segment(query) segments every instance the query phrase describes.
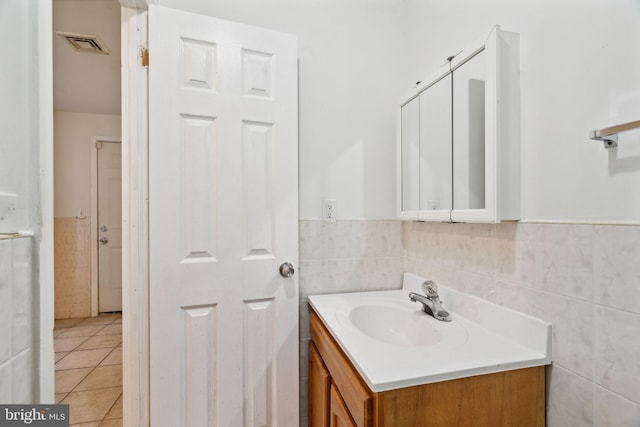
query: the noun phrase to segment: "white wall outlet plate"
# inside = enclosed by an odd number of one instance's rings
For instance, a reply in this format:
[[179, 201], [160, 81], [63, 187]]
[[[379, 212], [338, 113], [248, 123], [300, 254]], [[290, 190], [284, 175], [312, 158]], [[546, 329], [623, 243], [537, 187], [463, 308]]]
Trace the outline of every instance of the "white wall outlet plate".
[[0, 192], [0, 233], [12, 233], [17, 231], [18, 225], [17, 212], [16, 214], [17, 204], [17, 194]]
[[337, 201], [334, 199], [323, 199], [322, 204], [322, 217], [323, 221], [328, 222], [336, 222], [336, 213]]

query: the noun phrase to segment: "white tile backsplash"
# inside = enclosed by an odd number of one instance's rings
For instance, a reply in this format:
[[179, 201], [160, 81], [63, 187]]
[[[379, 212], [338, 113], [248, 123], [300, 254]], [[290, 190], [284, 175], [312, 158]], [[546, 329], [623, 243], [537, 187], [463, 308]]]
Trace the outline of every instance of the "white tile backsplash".
[[13, 265], [12, 269], [13, 279], [12, 295], [13, 307], [13, 344], [12, 351], [14, 356], [22, 352], [31, 346], [33, 323], [33, 314], [32, 266], [30, 248], [30, 239], [16, 239], [12, 240], [13, 246]]
[[0, 402], [12, 402], [12, 361], [8, 361], [0, 365]]
[[496, 302], [531, 315], [545, 319], [553, 324], [552, 333], [552, 344], [553, 360], [555, 364], [579, 374], [589, 379], [593, 379], [594, 361], [595, 318], [593, 305], [580, 300], [559, 295], [554, 295], [547, 292], [500, 282], [496, 294]]
[[603, 307], [598, 307], [596, 317], [597, 321], [596, 364], [596, 381], [600, 385], [639, 404], [640, 404], [640, 315], [624, 312], [614, 309]]
[[0, 365], [6, 362], [12, 357], [12, 349], [11, 345], [12, 341], [12, 310], [12, 252], [12, 240], [0, 240], [0, 324], [3, 327], [0, 327]]
[[[403, 226], [405, 253], [405, 269], [430, 278], [452, 287], [553, 322], [553, 368], [549, 368], [547, 414], [549, 427], [623, 425], [631, 420], [638, 426], [637, 407], [640, 403], [640, 389], [637, 385], [640, 374], [640, 236], [640, 226], [505, 223], [499, 224], [439, 224], [406, 222]], [[621, 407], [620, 424], [616, 424], [619, 415], [601, 409], [606, 398]]]
[[596, 425], [599, 427], [635, 427], [640, 426], [640, 404], [630, 401], [603, 388], [598, 387], [596, 391], [596, 400], [597, 404], [596, 411]]
[[34, 322], [33, 300], [32, 241], [29, 237], [0, 240], [0, 326], [0, 384], [0, 403], [29, 403], [34, 402], [35, 394], [35, 362], [33, 346], [32, 329]]
[[497, 250], [497, 267], [498, 279], [504, 282], [516, 285], [525, 285], [529, 283], [535, 283], [536, 257], [535, 248], [536, 238], [535, 227], [527, 227], [513, 223], [505, 223], [496, 228]]
[[[497, 271], [497, 262], [498, 241], [496, 237], [496, 227], [490, 224], [479, 224], [475, 225], [467, 224], [462, 224], [465, 232], [463, 239], [463, 252], [461, 258], [462, 270], [473, 273], [477, 273], [492, 278], [496, 277]], [[461, 257], [458, 253], [456, 256]]]
[[618, 227], [596, 226], [594, 236], [594, 246], [596, 251], [594, 258], [595, 282], [595, 301], [599, 304], [640, 314], [640, 227]]
[[594, 390], [592, 382], [556, 366], [552, 366], [547, 369], [547, 427], [582, 427], [595, 426], [593, 410], [594, 406]]
[[[552, 427], [640, 426], [640, 333], [640, 226], [504, 223], [498, 224], [461, 224], [364, 220], [360, 221], [339, 221], [329, 224], [318, 221], [300, 221], [300, 246], [301, 346], [308, 342], [308, 312], [306, 302], [308, 295], [316, 294], [400, 288], [402, 271], [409, 271], [451, 287], [535, 316], [553, 323], [553, 366], [547, 369], [547, 426]], [[301, 385], [302, 425], [306, 425], [307, 355], [301, 351]]]
[[28, 349], [13, 357], [12, 364], [12, 394], [13, 402], [18, 403], [26, 403], [33, 402], [35, 397], [34, 390], [35, 372], [34, 355], [31, 349]]
[[536, 281], [542, 289], [552, 292], [593, 302], [594, 293], [593, 288], [593, 226], [587, 225], [542, 224], [530, 225], [524, 225], [524, 227], [534, 226], [537, 238], [534, 242], [536, 249]]

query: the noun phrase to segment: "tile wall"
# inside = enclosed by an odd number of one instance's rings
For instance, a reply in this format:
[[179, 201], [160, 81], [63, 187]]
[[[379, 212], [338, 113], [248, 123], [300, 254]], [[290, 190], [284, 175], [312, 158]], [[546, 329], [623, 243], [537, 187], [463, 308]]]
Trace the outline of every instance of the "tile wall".
[[35, 358], [34, 341], [37, 337], [32, 334], [32, 326], [37, 325], [37, 313], [34, 308], [32, 238], [16, 238], [0, 240], [0, 326], [0, 384], [0, 402], [7, 404], [34, 402], [36, 397]]
[[301, 426], [308, 425], [308, 346], [309, 340], [308, 295], [342, 292], [351, 292], [401, 288], [404, 251], [402, 243], [402, 223], [398, 221], [338, 221], [330, 224], [320, 221], [302, 220], [300, 224], [300, 363]]
[[410, 271], [443, 284], [538, 317], [553, 323], [553, 366], [548, 369], [548, 427], [582, 426], [589, 427], [640, 427], [640, 243], [640, 227], [555, 224], [451, 224], [369, 220], [326, 223], [319, 221], [300, 221], [300, 311], [301, 426], [307, 426], [307, 357], [309, 340], [307, 298], [311, 294], [400, 288], [402, 271]]
[[403, 226], [403, 239], [405, 250], [405, 269], [441, 283], [549, 321], [553, 323], [553, 366], [548, 369], [547, 421], [549, 427], [584, 426], [632, 427], [640, 425], [640, 281], [640, 226], [567, 225], [559, 224], [453, 224], [405, 222]]
[[78, 219], [74, 217], [68, 218], [54, 218], [54, 251], [55, 273], [55, 319], [78, 318], [91, 317], [91, 271], [90, 218]]

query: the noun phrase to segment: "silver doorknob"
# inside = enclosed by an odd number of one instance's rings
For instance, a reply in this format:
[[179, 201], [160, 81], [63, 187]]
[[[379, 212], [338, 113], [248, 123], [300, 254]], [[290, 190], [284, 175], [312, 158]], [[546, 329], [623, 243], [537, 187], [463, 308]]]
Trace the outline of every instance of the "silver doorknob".
[[280, 274], [284, 277], [290, 277], [294, 276], [295, 270], [292, 264], [288, 262], [284, 262], [280, 267], [279, 270]]
[[106, 244], [108, 243], [108, 239], [107, 237], [103, 237], [99, 239], [99, 242], [102, 244]]

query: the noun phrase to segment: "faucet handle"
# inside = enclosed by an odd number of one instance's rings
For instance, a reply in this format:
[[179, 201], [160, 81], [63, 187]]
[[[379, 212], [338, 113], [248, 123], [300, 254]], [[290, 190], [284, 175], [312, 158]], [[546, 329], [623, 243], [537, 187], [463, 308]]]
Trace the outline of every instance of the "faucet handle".
[[438, 298], [437, 284], [434, 281], [430, 280], [425, 280], [422, 285], [422, 289], [425, 294], [428, 298]]

